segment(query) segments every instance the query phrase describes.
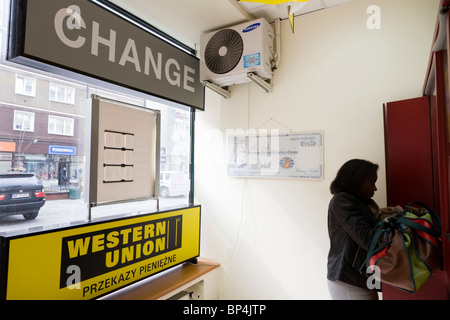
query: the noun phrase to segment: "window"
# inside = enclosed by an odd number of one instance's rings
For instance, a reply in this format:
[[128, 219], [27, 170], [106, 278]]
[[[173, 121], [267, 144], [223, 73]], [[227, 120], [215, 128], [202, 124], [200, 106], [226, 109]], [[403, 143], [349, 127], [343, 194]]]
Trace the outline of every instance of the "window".
[[[160, 172], [162, 176], [160, 182], [159, 209], [170, 209], [188, 205], [193, 199], [191, 187], [192, 149], [191, 130], [193, 125], [190, 108], [177, 105], [177, 108], [141, 93], [135, 94], [126, 89], [122, 91], [118, 86], [84, 84], [80, 81], [41, 71], [10, 64], [4, 59], [7, 48], [6, 44], [9, 22], [9, 7], [10, 1], [0, 0], [0, 17], [3, 16], [3, 24], [0, 28], [0, 40], [3, 44], [0, 48], [0, 77], [4, 90], [0, 107], [0, 120], [5, 126], [0, 125], [0, 140], [10, 148], [0, 153], [0, 172], [16, 171], [32, 173], [41, 181], [46, 195], [46, 202], [40, 209], [36, 220], [28, 221], [18, 215], [7, 217], [0, 213], [0, 235], [21, 233], [29, 227], [50, 229], [67, 226], [72, 222], [89, 219], [94, 221], [104, 219], [155, 212], [158, 204], [154, 198], [144, 201], [120, 203], [89, 208], [86, 202], [86, 196], [89, 191], [90, 158], [89, 154], [90, 136], [90, 108], [86, 98], [93, 94], [110, 99], [161, 111], [161, 141]], [[35, 96], [35, 99], [20, 99], [16, 94]]]
[[52, 101], [64, 103], [73, 105], [75, 102], [75, 89], [72, 87], [65, 86], [53, 83], [51, 83], [50, 86], [49, 100]]
[[22, 75], [17, 74], [16, 76], [15, 93], [18, 94], [35, 97], [36, 95], [36, 79], [31, 77], [27, 77]]
[[51, 134], [59, 135], [72, 136], [74, 135], [74, 119], [72, 118], [68, 118], [49, 115], [48, 126], [48, 133]]
[[162, 205], [166, 204], [177, 205], [188, 205], [191, 188], [190, 184], [191, 144], [191, 138], [190, 134], [191, 126], [190, 112], [188, 108], [183, 109], [179, 108], [174, 108], [147, 100], [146, 106], [152, 109], [161, 110], [161, 141], [160, 176], [160, 194]]
[[19, 131], [35, 132], [34, 131], [34, 122], [35, 114], [31, 112], [28, 112], [16, 110], [14, 112], [14, 130]]

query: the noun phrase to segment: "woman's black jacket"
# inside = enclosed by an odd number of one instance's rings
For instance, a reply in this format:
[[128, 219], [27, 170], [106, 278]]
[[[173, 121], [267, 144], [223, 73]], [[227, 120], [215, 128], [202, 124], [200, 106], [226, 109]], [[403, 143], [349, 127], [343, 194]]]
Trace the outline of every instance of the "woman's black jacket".
[[363, 267], [362, 274], [359, 270], [367, 257], [367, 251], [376, 228], [377, 221], [369, 205], [375, 202], [371, 199], [364, 199], [348, 193], [341, 192], [335, 194], [329, 203], [328, 218], [328, 228], [330, 240], [330, 249], [328, 257], [328, 271], [327, 278], [332, 281], [339, 280], [349, 284], [364, 288], [367, 288], [366, 284], [367, 278]]

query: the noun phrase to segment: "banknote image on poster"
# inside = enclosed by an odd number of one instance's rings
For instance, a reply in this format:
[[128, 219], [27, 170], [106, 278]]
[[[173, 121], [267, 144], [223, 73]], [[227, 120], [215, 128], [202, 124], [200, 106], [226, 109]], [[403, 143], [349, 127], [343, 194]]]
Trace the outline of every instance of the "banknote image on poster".
[[323, 132], [319, 131], [315, 132], [284, 133], [272, 132], [264, 130], [258, 132], [237, 134], [228, 134], [227, 139], [227, 170], [229, 176], [236, 177], [283, 178], [312, 179], [323, 179]]

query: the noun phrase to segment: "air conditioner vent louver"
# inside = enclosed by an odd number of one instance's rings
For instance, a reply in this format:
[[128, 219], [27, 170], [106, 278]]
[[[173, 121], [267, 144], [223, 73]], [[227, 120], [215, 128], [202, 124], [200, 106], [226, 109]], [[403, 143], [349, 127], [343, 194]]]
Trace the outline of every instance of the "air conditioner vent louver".
[[238, 32], [231, 29], [225, 29], [216, 33], [209, 41], [205, 50], [205, 63], [209, 70], [217, 74], [224, 74], [234, 69], [239, 62], [242, 56], [244, 45], [241, 37]]

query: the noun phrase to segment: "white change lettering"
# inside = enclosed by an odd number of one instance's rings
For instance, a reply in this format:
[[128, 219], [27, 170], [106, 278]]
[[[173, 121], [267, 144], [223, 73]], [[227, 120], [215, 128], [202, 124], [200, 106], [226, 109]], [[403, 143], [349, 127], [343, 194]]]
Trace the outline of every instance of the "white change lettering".
[[77, 29], [86, 28], [85, 22], [81, 16], [80, 12], [80, 8], [77, 6], [71, 6], [67, 8], [61, 9], [56, 13], [54, 22], [55, 30], [60, 40], [66, 45], [73, 48], [80, 48], [84, 45], [86, 40], [84, 37], [80, 36], [75, 40], [70, 40], [65, 34], [63, 28], [64, 20], [66, 17], [70, 17], [67, 21], [66, 26], [69, 30]]
[[[102, 58], [107, 58], [111, 62], [124, 67], [128, 64], [132, 64], [136, 72], [154, 77], [158, 80], [165, 81], [172, 86], [183, 88], [184, 90], [195, 93], [195, 78], [196, 70], [186, 65], [181, 65], [177, 60], [172, 57], [164, 57], [161, 52], [154, 52], [151, 48], [144, 44], [136, 43], [135, 39], [129, 38], [123, 48], [118, 48], [118, 31], [111, 29], [103, 29], [100, 23], [96, 21], [92, 21], [91, 36], [90, 42], [87, 38], [89, 32], [86, 21], [82, 18], [79, 6], [69, 6], [71, 7], [61, 9], [56, 13], [54, 23], [55, 31], [62, 43], [71, 48], [75, 49], [79, 49], [90, 43], [90, 53], [94, 56]], [[67, 30], [79, 30], [81, 34], [74, 40], [70, 38], [66, 35]], [[107, 49], [106, 51], [100, 48]]]

